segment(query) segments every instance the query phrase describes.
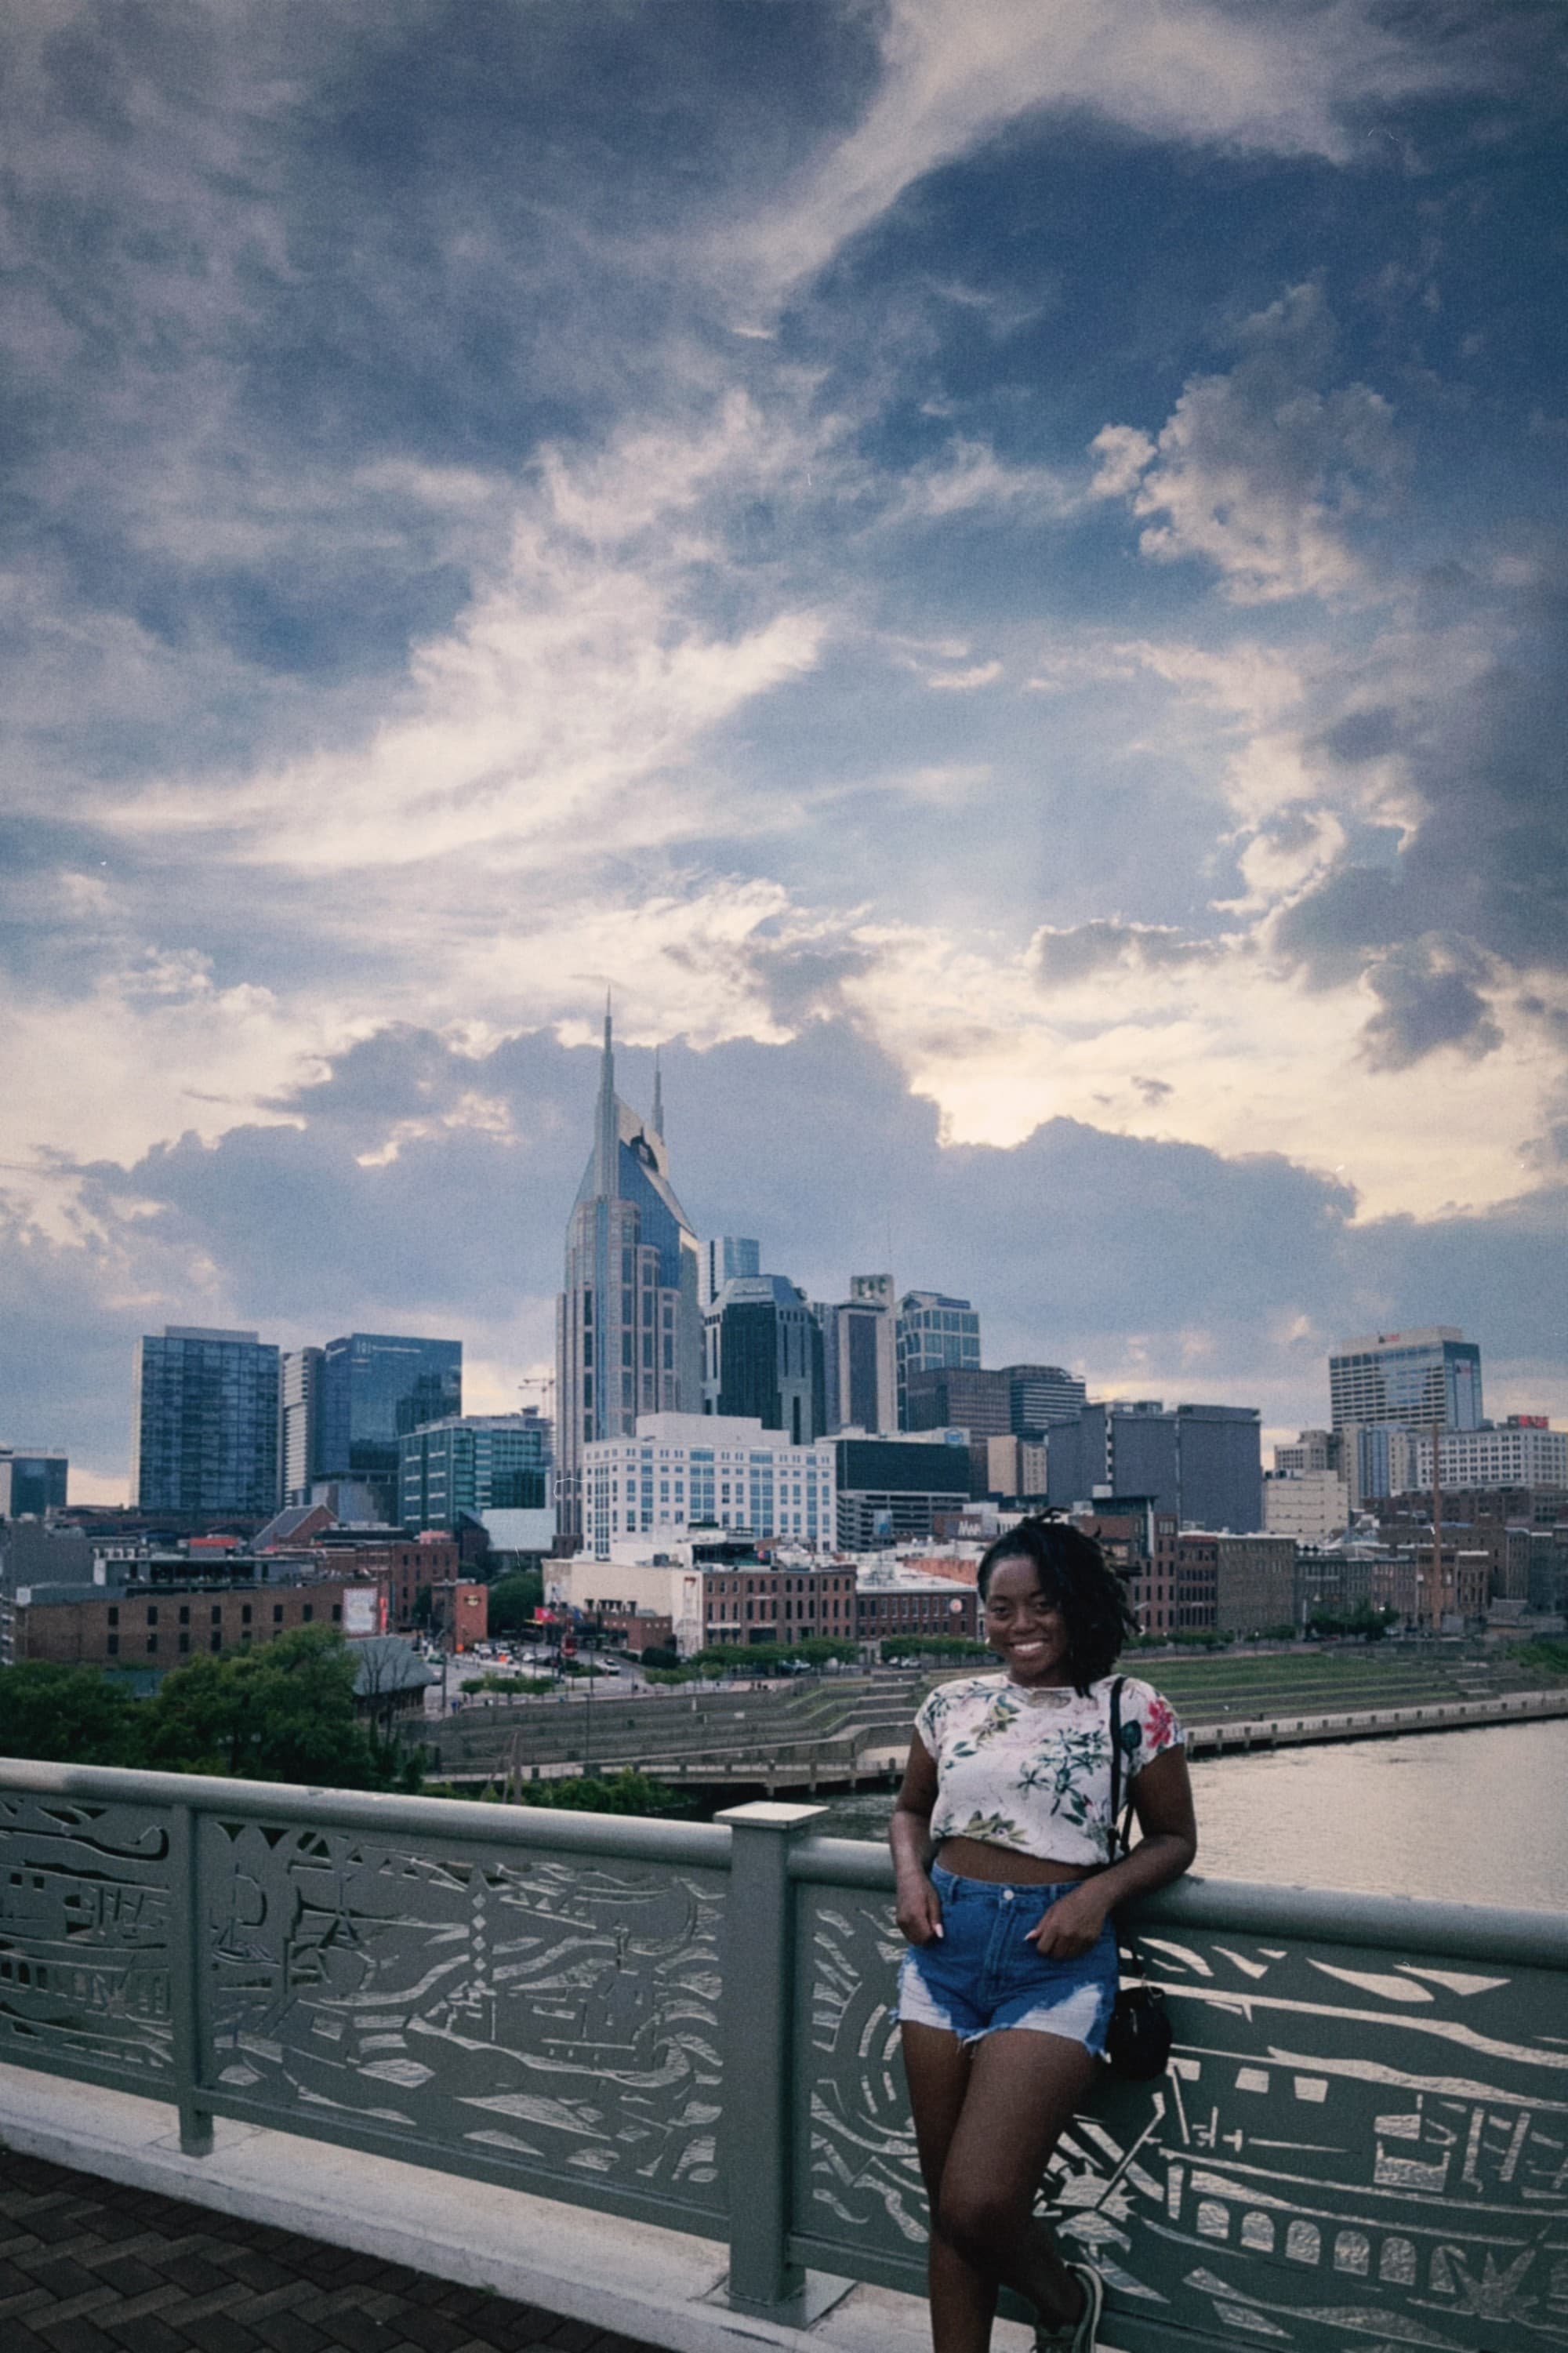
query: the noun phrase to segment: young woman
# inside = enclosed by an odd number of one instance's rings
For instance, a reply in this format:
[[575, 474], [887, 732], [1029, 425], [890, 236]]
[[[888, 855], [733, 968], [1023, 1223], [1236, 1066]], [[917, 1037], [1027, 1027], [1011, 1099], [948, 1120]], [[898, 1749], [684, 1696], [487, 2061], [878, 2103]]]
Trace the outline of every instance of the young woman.
[[1133, 1622], [1121, 1585], [1093, 1541], [1065, 1523], [1032, 1518], [991, 1546], [977, 1573], [986, 1638], [1004, 1671], [938, 1685], [921, 1706], [889, 1832], [898, 1877], [898, 1924], [909, 1945], [899, 1981], [902, 2046], [931, 2220], [929, 2274], [934, 2353], [986, 2353], [999, 2283], [1019, 2291], [1037, 2308], [1038, 2353], [1092, 2353], [1104, 2290], [1092, 2264], [1065, 2263], [1033, 2206], [1047, 2159], [1089, 2086], [1117, 1992], [1117, 1949], [1110, 1912], [1125, 1897], [1171, 1882], [1193, 1862], [1197, 1842], [1181, 1730], [1169, 1706], [1147, 1683], [1126, 1678], [1121, 1698], [1124, 1792], [1130, 1790], [1142, 1836], [1130, 1856], [1112, 1863], [1110, 1704], [1113, 1664]]

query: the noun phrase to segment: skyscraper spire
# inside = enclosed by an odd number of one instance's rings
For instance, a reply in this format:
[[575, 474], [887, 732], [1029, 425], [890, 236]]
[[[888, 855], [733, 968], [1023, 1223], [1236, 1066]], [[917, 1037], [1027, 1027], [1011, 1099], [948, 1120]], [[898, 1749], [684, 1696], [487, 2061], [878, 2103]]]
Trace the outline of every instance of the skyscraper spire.
[[596, 1109], [594, 1191], [601, 1198], [615, 1198], [618, 1192], [618, 1122], [615, 1089], [615, 1079], [610, 992], [606, 991], [600, 1088]]
[[664, 1132], [661, 1073], [658, 1050], [656, 1045], [655, 1052], [652, 1124], [655, 1134], [663, 1141]]
[[634, 1436], [641, 1415], [700, 1411], [702, 1398], [702, 1337], [696, 1236], [669, 1181], [662, 1141], [662, 1077], [656, 1066], [654, 1116], [645, 1123], [616, 1092], [612, 1003], [607, 995], [593, 1145], [568, 1224], [557, 1324], [557, 1497], [561, 1535], [573, 1543], [584, 1535], [587, 1449]]

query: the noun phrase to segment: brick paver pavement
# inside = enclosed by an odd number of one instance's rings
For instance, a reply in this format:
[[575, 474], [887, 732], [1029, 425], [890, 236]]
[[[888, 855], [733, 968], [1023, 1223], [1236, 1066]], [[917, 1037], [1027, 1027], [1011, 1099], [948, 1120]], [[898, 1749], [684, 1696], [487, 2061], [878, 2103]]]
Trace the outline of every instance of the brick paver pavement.
[[386, 2262], [0, 2149], [0, 2346], [5, 2353], [521, 2353], [527, 2347], [563, 2353], [652, 2353], [633, 2341], [486, 2291], [458, 2286]]

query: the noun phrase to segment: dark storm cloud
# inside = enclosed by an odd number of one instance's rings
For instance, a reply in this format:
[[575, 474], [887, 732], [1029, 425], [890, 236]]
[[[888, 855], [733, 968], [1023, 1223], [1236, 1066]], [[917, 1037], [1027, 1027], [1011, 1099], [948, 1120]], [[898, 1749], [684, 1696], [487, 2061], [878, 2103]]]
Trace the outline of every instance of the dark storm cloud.
[[1072, 984], [1115, 965], [1131, 965], [1152, 972], [1211, 961], [1225, 951], [1220, 942], [1190, 938], [1171, 926], [1098, 919], [1069, 928], [1043, 927], [1037, 934], [1032, 948], [1036, 968], [1043, 983]]
[[1535, 565], [1532, 585], [1508, 597], [1469, 602], [1504, 649], [1457, 687], [1436, 679], [1401, 710], [1380, 706], [1347, 714], [1321, 731], [1315, 748], [1334, 766], [1353, 770], [1368, 761], [1400, 755], [1420, 809], [1411, 839], [1388, 867], [1343, 864], [1287, 911], [1277, 927], [1274, 944], [1320, 984], [1332, 984], [1366, 967], [1384, 1007], [1368, 1029], [1367, 1047], [1381, 1066], [1396, 1069], [1443, 1045], [1489, 1046], [1498, 1041], [1476, 987], [1490, 963], [1516, 974], [1568, 968], [1568, 571], [1560, 561]]
[[1362, 1051], [1373, 1069], [1395, 1071], [1409, 1067], [1439, 1047], [1457, 1047], [1474, 1059], [1500, 1047], [1504, 1035], [1474, 982], [1480, 976], [1478, 960], [1462, 953], [1457, 958], [1438, 942], [1422, 941], [1389, 954], [1372, 967], [1367, 976], [1382, 1008], [1363, 1029]]
[[[953, 1289], [981, 1307], [988, 1362], [1038, 1356], [1077, 1364], [1094, 1382], [1137, 1373], [1153, 1390], [1278, 1401], [1279, 1418], [1321, 1414], [1324, 1337], [1367, 1324], [1458, 1320], [1496, 1354], [1563, 1364], [1563, 1337], [1549, 1300], [1563, 1290], [1565, 1222], [1543, 1198], [1486, 1217], [1356, 1225], [1351, 1190], [1272, 1155], [1228, 1161], [1195, 1146], [1109, 1135], [1068, 1120], [1049, 1122], [1015, 1150], [940, 1147], [935, 1109], [907, 1095], [895, 1067], [841, 1024], [819, 1024], [783, 1049], [742, 1042], [699, 1054], [678, 1043], [663, 1052], [675, 1183], [700, 1231], [756, 1234], [767, 1269], [792, 1276], [817, 1298], [843, 1297], [851, 1272], [891, 1265], [901, 1286]], [[215, 1314], [317, 1339], [356, 1325], [491, 1332], [521, 1315], [533, 1355], [547, 1355], [565, 1222], [589, 1146], [596, 1054], [532, 1034], [467, 1058], [422, 1031], [402, 1028], [363, 1041], [292, 1100], [306, 1126], [237, 1129], [211, 1149], [190, 1138], [148, 1155], [132, 1169], [92, 1168], [86, 1191], [112, 1243], [65, 1250], [14, 1240], [7, 1260], [10, 1303], [26, 1303], [22, 1350], [0, 1369], [0, 1423], [54, 1419], [120, 1460], [134, 1332]], [[625, 1097], [647, 1103], [652, 1056], [622, 1049], [616, 1075]], [[103, 1314], [92, 1304], [112, 1274], [148, 1303]], [[1307, 1310], [1313, 1335], [1282, 1339]]]
[[844, 984], [873, 969], [874, 960], [868, 953], [851, 947], [819, 947], [809, 945], [773, 945], [764, 939], [748, 948], [744, 962], [752, 985], [760, 989], [771, 1018], [782, 1027], [790, 1028], [841, 1011]]
[[[2, 544], [48, 595], [25, 603], [0, 579], [0, 638], [13, 632], [19, 685], [68, 651], [72, 691], [51, 699], [79, 774], [240, 762], [296, 738], [292, 688], [307, 689], [319, 742], [330, 696], [401, 671], [413, 643], [448, 626], [507, 524], [494, 493], [551, 439], [599, 435], [629, 409], [651, 412], [722, 380], [711, 346], [734, 350], [689, 258], [705, 227], [783, 174], [859, 102], [876, 67], [875, 26], [861, 16], [790, 0], [759, 10], [684, 0], [676, 39], [663, 8], [473, 7], [454, 0], [137, 7], [80, 0], [74, 5], [11, 12], [0, 34], [0, 132], [7, 160], [3, 220], [12, 290], [0, 328], [0, 473], [8, 492]], [[37, 745], [41, 764], [59, 750], [47, 724]]]
[[88, 1235], [68, 1242], [52, 1240], [0, 1203], [0, 1326], [6, 1336], [0, 1356], [0, 1425], [5, 1443], [62, 1446], [74, 1461], [122, 1466], [128, 1450], [133, 1344], [139, 1332], [147, 1328], [142, 1307], [124, 1301], [124, 1260], [119, 1249]]

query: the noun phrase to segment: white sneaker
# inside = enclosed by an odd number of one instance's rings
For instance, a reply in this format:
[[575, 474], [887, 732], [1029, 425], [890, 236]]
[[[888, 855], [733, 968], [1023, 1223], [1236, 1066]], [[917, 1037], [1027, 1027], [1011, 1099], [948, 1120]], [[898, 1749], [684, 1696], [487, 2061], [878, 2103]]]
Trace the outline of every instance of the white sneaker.
[[1079, 2282], [1084, 2293], [1084, 2306], [1077, 2321], [1052, 2328], [1037, 2326], [1035, 2337], [1036, 2353], [1095, 2353], [1098, 2327], [1104, 2303], [1104, 2282], [1097, 2267], [1087, 2263], [1069, 2263], [1065, 2267]]

